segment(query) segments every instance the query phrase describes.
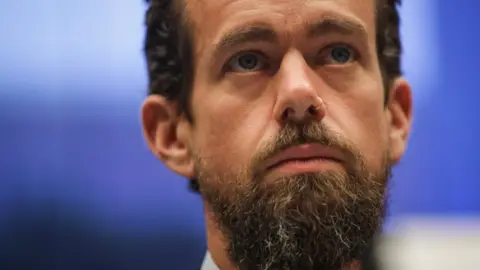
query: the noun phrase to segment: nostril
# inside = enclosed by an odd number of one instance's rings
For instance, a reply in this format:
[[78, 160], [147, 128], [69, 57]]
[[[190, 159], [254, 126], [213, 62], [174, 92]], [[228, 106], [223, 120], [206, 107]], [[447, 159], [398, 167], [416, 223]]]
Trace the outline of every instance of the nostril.
[[292, 108], [288, 108], [284, 110], [281, 117], [283, 121], [284, 120], [287, 120], [291, 115], [293, 113], [293, 109]]
[[307, 109], [307, 111], [308, 113], [312, 115], [318, 114], [317, 113], [318, 111], [316, 107], [312, 105]]

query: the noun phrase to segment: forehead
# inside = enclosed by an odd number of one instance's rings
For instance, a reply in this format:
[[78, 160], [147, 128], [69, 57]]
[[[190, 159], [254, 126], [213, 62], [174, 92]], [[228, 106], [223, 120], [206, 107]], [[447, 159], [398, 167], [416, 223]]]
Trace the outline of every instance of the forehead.
[[339, 17], [362, 24], [370, 36], [374, 36], [375, 32], [375, 0], [185, 0], [188, 17], [195, 27], [193, 32], [196, 39], [208, 40], [210, 44], [219, 39], [221, 35], [231, 29], [242, 26], [248, 26], [248, 24], [265, 24], [280, 29], [285, 32], [295, 33], [302, 29], [306, 24], [320, 20], [324, 17]]

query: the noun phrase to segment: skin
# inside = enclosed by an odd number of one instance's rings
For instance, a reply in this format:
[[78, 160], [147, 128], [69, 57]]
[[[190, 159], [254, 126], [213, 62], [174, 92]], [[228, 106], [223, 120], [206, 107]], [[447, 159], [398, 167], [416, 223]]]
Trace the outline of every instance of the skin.
[[[151, 150], [173, 171], [188, 178], [195, 177], [195, 160], [199, 158], [208, 161], [208, 167], [219, 174], [240, 170], [249, 164], [256, 153], [268, 142], [278, 134], [287, 121], [301, 122], [310, 121], [319, 121], [333, 131], [348, 139], [363, 154], [368, 170], [377, 171], [381, 169], [383, 156], [388, 151], [391, 165], [397, 163], [404, 154], [412, 120], [411, 90], [407, 81], [398, 77], [392, 82], [386, 104], [384, 95], [385, 91], [376, 52], [375, 27], [375, 0], [358, 1], [354, 0], [187, 0], [186, 12], [194, 30], [195, 73], [191, 98], [191, 110], [194, 121], [190, 123], [180, 111], [178, 105], [159, 96], [149, 96], [142, 106], [142, 119], [145, 138]], [[227, 241], [219, 229], [208, 202], [205, 202], [208, 247], [216, 264], [222, 269], [235, 269], [226, 253], [225, 248]], [[271, 29], [276, 35], [276, 39], [242, 43], [219, 51], [219, 47], [226, 34], [239, 27], [247, 28], [253, 25], [260, 25]], [[360, 26], [347, 33], [334, 30], [310, 37], [307, 32], [308, 26], [326, 18], [331, 18]], [[230, 60], [235, 54], [244, 51], [259, 51], [261, 64], [258, 69], [246, 71], [238, 68], [238, 61]], [[352, 49], [356, 56], [347, 63], [336, 63], [331, 56], [331, 45], [340, 43]], [[317, 171], [332, 170], [343, 170], [342, 166], [333, 162], [324, 162], [315, 167]], [[268, 181], [273, 181], [289, 171], [274, 171], [266, 176]], [[229, 185], [228, 179], [218, 185]], [[309, 111], [312, 106], [317, 110]]]

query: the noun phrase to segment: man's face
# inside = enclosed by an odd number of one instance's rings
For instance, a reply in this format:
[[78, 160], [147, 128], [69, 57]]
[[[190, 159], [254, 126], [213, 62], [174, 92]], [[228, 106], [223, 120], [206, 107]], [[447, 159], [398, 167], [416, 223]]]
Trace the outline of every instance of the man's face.
[[191, 100], [192, 124], [184, 120], [180, 125], [183, 141], [194, 164], [192, 172], [175, 169], [186, 176], [198, 178], [204, 200], [227, 239], [230, 259], [242, 269], [332, 269], [339, 268], [359, 257], [380, 226], [384, 211], [385, 186], [393, 163], [403, 155], [410, 114], [409, 89], [405, 82], [394, 83], [391, 97], [386, 107], [381, 74], [376, 51], [375, 0], [187, 0], [186, 11], [193, 30], [195, 73]]

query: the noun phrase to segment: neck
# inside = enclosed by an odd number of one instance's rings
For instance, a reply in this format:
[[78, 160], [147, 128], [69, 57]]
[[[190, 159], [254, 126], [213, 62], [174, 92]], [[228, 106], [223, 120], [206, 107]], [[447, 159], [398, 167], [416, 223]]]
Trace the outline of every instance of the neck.
[[[223, 234], [218, 226], [218, 224], [214, 215], [207, 203], [204, 203], [205, 220], [206, 224], [207, 246], [209, 252], [216, 266], [221, 270], [236, 270], [239, 268], [230, 261], [227, 249], [228, 241]], [[355, 261], [347, 266], [343, 270], [361, 270], [361, 265], [359, 261]]]
[[207, 203], [206, 202], [204, 207], [205, 215], [206, 228], [207, 242], [207, 246], [211, 256], [213, 260], [217, 266], [220, 270], [236, 270], [238, 269], [229, 259], [227, 248], [228, 242], [224, 236], [219, 228], [214, 215]]

